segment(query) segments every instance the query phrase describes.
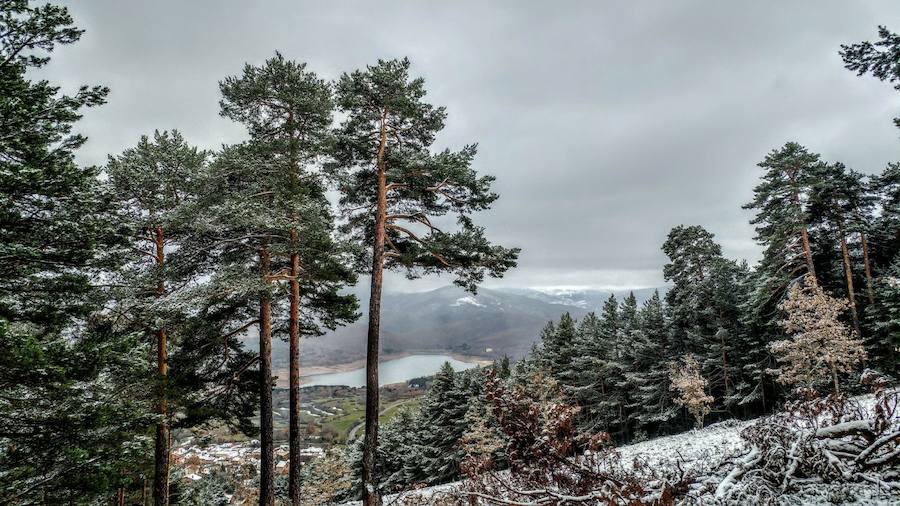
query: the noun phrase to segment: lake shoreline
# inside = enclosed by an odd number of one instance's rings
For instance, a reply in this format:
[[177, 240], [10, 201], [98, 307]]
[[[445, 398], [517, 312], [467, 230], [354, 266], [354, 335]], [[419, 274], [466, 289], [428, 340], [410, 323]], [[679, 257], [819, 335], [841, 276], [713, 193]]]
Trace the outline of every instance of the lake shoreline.
[[[417, 355], [445, 355], [459, 361], [477, 365], [479, 367], [484, 367], [492, 364], [494, 360], [483, 356], [444, 351], [407, 351], [381, 354], [379, 362], [385, 362]], [[302, 386], [309, 383], [311, 377], [329, 374], [348, 372], [365, 367], [367, 359], [364, 358], [345, 363], [323, 366], [315, 366], [301, 367], [300, 380]], [[285, 368], [273, 370], [273, 375], [276, 376], [276, 388], [289, 388], [289, 369]]]

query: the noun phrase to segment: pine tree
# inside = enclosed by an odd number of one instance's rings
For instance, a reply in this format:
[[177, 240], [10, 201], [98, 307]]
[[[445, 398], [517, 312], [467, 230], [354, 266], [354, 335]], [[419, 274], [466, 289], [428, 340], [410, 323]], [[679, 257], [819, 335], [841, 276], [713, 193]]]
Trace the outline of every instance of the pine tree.
[[170, 413], [168, 397], [169, 341], [171, 336], [173, 320], [184, 320], [178, 308], [174, 308], [174, 315], [164, 307], [168, 281], [172, 281], [171, 272], [165, 262], [167, 246], [171, 249], [177, 239], [170, 236], [176, 211], [182, 203], [194, 199], [195, 175], [202, 170], [207, 154], [189, 146], [177, 131], [160, 133], [156, 131], [152, 142], [144, 135], [137, 146], [116, 157], [110, 157], [106, 170], [118, 204], [128, 223], [135, 239], [130, 271], [126, 275], [125, 284], [134, 288], [129, 295], [129, 311], [122, 316], [131, 320], [128, 325], [139, 329], [152, 328], [156, 343], [158, 384], [156, 388], [156, 412], [161, 417], [156, 427], [153, 493], [155, 505], [168, 505], [169, 453], [169, 423]]
[[0, 173], [0, 259], [0, 316], [12, 322], [27, 322], [58, 329], [69, 324], [72, 316], [83, 317], [92, 309], [87, 296], [91, 291], [88, 268], [98, 268], [98, 250], [114, 231], [105, 226], [113, 220], [102, 214], [109, 211], [97, 179], [98, 169], [80, 167], [74, 163], [74, 151], [86, 142], [86, 137], [70, 133], [83, 108], [103, 105], [108, 90], [103, 87], [81, 87], [75, 96], [59, 95], [59, 88], [44, 81], [33, 82], [26, 78], [27, 69], [43, 67], [49, 60], [48, 54], [57, 44], [69, 44], [78, 40], [84, 31], [71, 26], [73, 21], [65, 8], [54, 6], [32, 7], [25, 1], [5, 0], [0, 6], [0, 127], [2, 131]]
[[423, 462], [417, 438], [423, 428], [419, 419], [419, 413], [405, 407], [401, 407], [395, 416], [384, 425], [378, 453], [377, 467], [384, 477], [383, 484], [387, 490], [400, 489], [415, 482], [416, 477], [421, 476], [420, 466]]
[[74, 95], [65, 95], [47, 81], [30, 81], [25, 72], [48, 64], [50, 52], [59, 46], [76, 42], [82, 34], [64, 7], [52, 5], [32, 6], [24, 0], [0, 0], [0, 231], [0, 392], [0, 503], [18, 504], [39, 496], [45, 504], [92, 500], [130, 482], [127, 473], [143, 463], [150, 441], [140, 435], [153, 420], [144, 413], [147, 348], [136, 335], [118, 333], [107, 316], [99, 312], [109, 296], [94, 280], [115, 267], [115, 258], [105, 254], [126, 244], [108, 195], [98, 178], [98, 169], [77, 166], [73, 154], [87, 139], [71, 132], [83, 109], [104, 103], [107, 88], [82, 86]]
[[[896, 64], [900, 56], [900, 35], [891, 32], [884, 26], [878, 26], [879, 40], [874, 43], [867, 41], [848, 45], [842, 44], [840, 54], [847, 69], [856, 72], [858, 76], [870, 74], [880, 80], [895, 84], [900, 78], [900, 67]], [[900, 118], [895, 118], [894, 122], [900, 129]], [[894, 85], [895, 89], [900, 90], [900, 83]]]
[[[752, 388], [746, 377], [746, 369], [753, 369], [753, 361], [758, 359], [750, 343], [757, 339], [748, 327], [747, 303], [751, 290], [751, 272], [747, 262], [737, 263], [729, 259], [721, 258], [713, 264], [710, 277], [710, 309], [715, 330], [711, 336], [707, 336], [702, 354], [703, 358], [702, 371], [709, 382], [711, 395], [721, 402], [723, 407], [734, 415], [737, 408], [746, 413], [746, 408], [739, 408]], [[753, 344], [752, 346], [762, 348], [765, 355], [765, 344]], [[765, 377], [763, 372], [757, 380], [761, 381]]]
[[572, 362], [565, 375], [571, 382], [563, 389], [570, 403], [580, 407], [577, 421], [581, 429], [587, 432], [596, 432], [600, 430], [605, 430], [597, 408], [606, 393], [604, 379], [605, 351], [606, 343], [601, 339], [600, 330], [600, 320], [595, 313], [591, 312], [584, 316], [578, 324]]
[[567, 394], [582, 409], [577, 418], [579, 428], [589, 433], [595, 433], [601, 430], [618, 434], [623, 439], [628, 439], [626, 407], [628, 403], [625, 391], [626, 385], [626, 352], [623, 334], [624, 326], [619, 313], [619, 303], [612, 293], [605, 303], [600, 317], [590, 314], [585, 317], [579, 327], [576, 357], [566, 376], [572, 378], [562, 385]]
[[740, 323], [740, 312], [736, 287], [740, 268], [732, 261], [724, 258], [720, 245], [715, 242], [713, 234], [699, 226], [677, 226], [670, 232], [662, 248], [671, 261], [664, 266], [664, 277], [674, 284], [666, 294], [667, 308], [670, 316], [672, 335], [671, 359], [688, 354], [694, 355], [699, 362], [702, 374], [709, 380], [711, 393], [715, 398], [723, 400], [729, 408], [735, 401], [735, 384], [740, 368], [738, 361], [743, 357], [736, 351], [742, 331]]
[[873, 269], [887, 270], [900, 253], [900, 163], [890, 163], [881, 174], [873, 178], [871, 189], [878, 198], [879, 215], [873, 227], [872, 233], [874, 245], [872, 249]]
[[[342, 204], [347, 213], [348, 226], [358, 242], [371, 248], [370, 266], [371, 289], [367, 343], [367, 378], [366, 419], [363, 472], [365, 505], [380, 504], [375, 462], [379, 405], [378, 398], [378, 366], [381, 290], [383, 269], [402, 269], [410, 277], [439, 272], [450, 272], [456, 275], [456, 284], [473, 291], [486, 274], [498, 277], [514, 265], [519, 251], [491, 245], [484, 236], [484, 230], [474, 224], [469, 216], [473, 212], [487, 209], [498, 196], [489, 190], [493, 177], [479, 175], [470, 167], [477, 148], [472, 144], [457, 152], [446, 150], [434, 154], [430, 150], [436, 135], [444, 126], [445, 110], [425, 103], [424, 79], [409, 77], [409, 60], [380, 61], [364, 70], [342, 75], [336, 87], [337, 104], [346, 117], [336, 134], [333, 169], [343, 175], [340, 186]], [[458, 230], [449, 233], [435, 217], [457, 214]]]
[[247, 382], [231, 380], [247, 360], [239, 340], [222, 341], [221, 316], [208, 311], [210, 304], [201, 279], [202, 267], [190, 264], [182, 253], [190, 241], [188, 237], [193, 219], [192, 209], [200, 195], [196, 193], [208, 154], [188, 145], [179, 132], [154, 133], [152, 141], [144, 136], [137, 146], [109, 159], [106, 170], [124, 226], [130, 233], [133, 243], [125, 253], [126, 260], [114, 278], [118, 288], [113, 291], [117, 325], [125, 332], [150, 333], [156, 346], [156, 367], [158, 383], [153, 393], [156, 412], [161, 416], [157, 426], [153, 496], [157, 505], [168, 502], [170, 421], [177, 420], [176, 427], [190, 427], [218, 420], [237, 428], [248, 425], [253, 412], [246, 401], [249, 391]]
[[261, 457], [259, 498], [261, 504], [270, 505], [274, 502], [274, 444], [273, 440], [271, 351], [273, 284], [278, 278], [272, 264], [272, 248], [282, 244], [278, 240], [285, 237], [283, 215], [275, 204], [274, 193], [283, 175], [279, 168], [270, 164], [266, 151], [250, 142], [226, 148], [217, 154], [201, 178], [201, 195], [191, 212], [194, 216], [191, 232], [192, 243], [185, 248], [193, 255], [191, 263], [206, 266], [209, 278], [206, 290], [217, 298], [217, 306], [229, 306], [233, 309], [219, 325], [224, 329], [223, 336], [235, 336], [246, 330], [250, 324], [258, 325], [259, 353], [247, 367], [259, 363], [257, 380], [259, 397]]
[[627, 375], [629, 364], [627, 351], [631, 335], [636, 325], [636, 300], [631, 293], [622, 304], [618, 304], [615, 296], [611, 295], [604, 307], [601, 317], [601, 338], [606, 344], [606, 350], [603, 370], [604, 380], [607, 386], [607, 398], [601, 405], [601, 410], [607, 412], [609, 419], [607, 423], [615, 432], [621, 441], [626, 441], [631, 438], [628, 422], [630, 416], [626, 409], [629, 403]]
[[[467, 476], [477, 476], [487, 471], [499, 468], [506, 464], [504, 450], [508, 439], [500, 430], [497, 423], [482, 394], [470, 397], [469, 406], [464, 418], [465, 431], [458, 442], [465, 457], [460, 467]], [[502, 380], [498, 373], [497, 380]]]
[[466, 430], [465, 416], [469, 406], [469, 395], [462, 381], [464, 374], [457, 375], [450, 364], [445, 362], [434, 378], [433, 382], [422, 403], [418, 422], [421, 428], [416, 441], [418, 448], [416, 452], [420, 459], [418, 465], [419, 473], [413, 481], [434, 484], [448, 482], [458, 478], [459, 474], [459, 466], [463, 459], [464, 452], [459, 442]]
[[544, 329], [541, 339], [544, 344], [543, 358], [547, 371], [561, 384], [565, 386], [572, 385], [575, 378], [573, 363], [576, 353], [576, 322], [567, 311], [560, 318], [559, 322], [554, 325], [551, 321]]
[[[289, 281], [289, 390], [290, 394], [289, 423], [290, 458], [292, 463], [300, 462], [300, 377], [299, 368], [301, 325], [301, 306], [319, 319], [325, 320], [332, 329], [337, 322], [351, 321], [355, 306], [353, 298], [337, 296], [337, 288], [355, 282], [354, 275], [344, 267], [340, 253], [343, 248], [332, 240], [333, 221], [321, 174], [312, 171], [312, 165], [323, 155], [332, 119], [332, 101], [330, 85], [306, 69], [306, 65], [287, 60], [278, 52], [260, 67], [246, 65], [241, 76], [226, 78], [221, 84], [222, 98], [222, 115], [243, 123], [248, 127], [255, 148], [266, 162], [278, 171], [268, 185], [272, 202], [283, 215], [279, 218], [289, 239], [278, 238], [289, 259], [286, 275], [280, 277]], [[291, 504], [300, 504], [300, 465], [292, 465], [290, 469], [289, 483]]]
[[[860, 334], [860, 321], [854, 279], [854, 274], [848, 242], [851, 224], [856, 224], [856, 214], [861, 186], [860, 175], [849, 172], [841, 162], [830, 164], [822, 164], [810, 195], [810, 216], [813, 223], [818, 221], [820, 226], [825, 229], [826, 236], [835, 236], [839, 246], [844, 285], [846, 292], [854, 330]], [[829, 257], [833, 250], [822, 245]]]
[[761, 267], [772, 278], [764, 289], [777, 299], [786, 289], [788, 283], [808, 273], [817, 282], [808, 230], [807, 200], [821, 165], [818, 154], [810, 153], [805, 147], [793, 142], [788, 142], [780, 149], [771, 151], [759, 165], [765, 170], [761, 181], [754, 189], [754, 200], [743, 207], [755, 211], [757, 216], [750, 222], [756, 226], [757, 240], [765, 249]]
[[900, 254], [891, 267], [875, 280], [873, 288], [875, 295], [875, 303], [869, 306], [867, 313], [869, 317], [871, 335], [869, 348], [871, 360], [877, 364], [886, 372], [893, 374], [900, 372], [900, 358], [897, 353], [900, 348]]
[[[760, 344], [754, 350], [767, 350], [769, 344], [783, 337], [783, 329], [779, 323], [781, 316], [778, 305], [784, 298], [791, 283], [810, 273], [813, 282], [818, 283], [814, 266], [813, 251], [809, 236], [808, 198], [822, 163], [818, 155], [795, 143], [789, 142], [780, 149], [771, 151], [759, 165], [764, 170], [762, 180], [754, 189], [754, 200], [743, 207], [756, 212], [751, 222], [755, 226], [757, 242], [763, 247], [763, 258], [754, 270], [752, 294], [744, 305], [746, 312], [742, 318], [749, 336]], [[758, 401], [764, 410], [774, 405], [765, 398], [771, 386], [764, 377], [772, 359], [766, 352], [761, 354], [746, 362], [744, 373], [755, 385], [741, 402], [745, 405]]]
[[639, 312], [639, 330], [629, 345], [630, 369], [627, 376], [631, 389], [632, 402], [631, 409], [635, 411], [635, 418], [641, 428], [665, 429], [670, 421], [676, 417], [677, 413], [668, 385], [668, 370], [666, 365], [673, 355], [669, 342], [669, 330], [665, 315], [665, 310], [659, 293], [656, 291], [644, 304]]
[[620, 319], [622, 323], [622, 327], [624, 334], [624, 338], [627, 343], [631, 334], [639, 330], [640, 324], [638, 315], [639, 311], [637, 300], [633, 292], [629, 292], [628, 296], [625, 297], [620, 307]]
[[868, 302], [870, 304], [874, 303], [874, 293], [872, 288], [873, 280], [873, 271], [869, 248], [869, 237], [873, 228], [874, 220], [874, 212], [877, 201], [877, 197], [873, 192], [871, 180], [867, 180], [864, 175], [851, 169], [847, 174], [847, 185], [845, 189], [847, 211], [846, 216], [848, 233], [854, 233], [858, 236], [863, 264], [863, 271]]
[[671, 230], [662, 248], [670, 261], [663, 267], [664, 279], [674, 284], [666, 293], [666, 300], [673, 336], [672, 347], [678, 354], [691, 353], [704, 349], [707, 341], [718, 329], [717, 313], [712, 306], [716, 302], [712, 297], [714, 289], [712, 272], [720, 262], [724, 261], [720, 247], [713, 239], [713, 235], [700, 226], [677, 226]]
[[783, 335], [781, 328], [778, 324], [780, 315], [776, 300], [774, 303], [762, 288], [767, 284], [767, 274], [759, 270], [751, 270], [745, 262], [741, 265], [735, 286], [735, 294], [738, 302], [740, 330], [733, 340], [737, 345], [733, 354], [739, 359], [737, 370], [740, 376], [735, 385], [735, 392], [732, 397], [725, 400], [729, 405], [741, 406], [749, 412], [766, 412], [774, 408], [775, 386], [768, 371], [774, 364], [774, 359], [768, 349], [768, 345], [774, 340], [780, 339]]
[[510, 378], [511, 372], [511, 365], [509, 356], [505, 355], [497, 362], [496, 360], [493, 366], [497, 372], [498, 378], [505, 381]]

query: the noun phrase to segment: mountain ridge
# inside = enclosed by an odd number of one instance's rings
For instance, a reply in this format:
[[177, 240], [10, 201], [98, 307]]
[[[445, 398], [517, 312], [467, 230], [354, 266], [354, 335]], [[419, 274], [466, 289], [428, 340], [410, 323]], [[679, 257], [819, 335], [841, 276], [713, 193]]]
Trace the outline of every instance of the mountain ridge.
[[[630, 290], [567, 289], [558, 291], [536, 288], [479, 288], [475, 295], [450, 285], [425, 292], [388, 292], [383, 295], [381, 323], [381, 348], [384, 353], [434, 353], [449, 352], [493, 358], [508, 356], [515, 358], [522, 357], [539, 339], [540, 331], [549, 321], [556, 320], [566, 312], [579, 319], [591, 311], [599, 311], [610, 295], [615, 295], [620, 302], [632, 291], [640, 304], [656, 291], [664, 292], [665, 288], [645, 288]], [[366, 318], [357, 321], [320, 337], [304, 339], [301, 345], [301, 363], [305, 366], [335, 365], [351, 362], [365, 357]], [[277, 340], [273, 344], [273, 362], [276, 368], [287, 363], [287, 344]], [[358, 288], [361, 307], [366, 307], [368, 293]], [[255, 335], [248, 336], [246, 344], [253, 347]]]

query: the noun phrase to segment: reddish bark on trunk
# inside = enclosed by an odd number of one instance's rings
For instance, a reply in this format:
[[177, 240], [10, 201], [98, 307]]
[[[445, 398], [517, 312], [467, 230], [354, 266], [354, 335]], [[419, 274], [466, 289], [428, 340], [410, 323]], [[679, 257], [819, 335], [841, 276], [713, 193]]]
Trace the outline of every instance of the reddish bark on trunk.
[[867, 239], [864, 233], [860, 232], [859, 234], [862, 248], [864, 268], [864, 272], [866, 280], [866, 288], [868, 299], [870, 304], [874, 304], [874, 297], [872, 289], [872, 277], [869, 256]]
[[841, 226], [840, 235], [840, 243], [842, 254], [842, 258], [844, 270], [853, 325], [856, 332], [857, 336], [861, 335], [856, 302], [851, 265], [850, 266], [849, 254], [845, 237]]
[[[272, 400], [272, 377], [271, 344], [272, 331], [271, 320], [271, 298], [267, 290], [262, 292], [260, 299], [259, 347], [260, 359], [260, 441], [261, 445], [260, 456], [260, 476], [259, 505], [264, 506], [274, 506], [275, 502], [274, 493], [274, 452], [273, 429]], [[266, 246], [259, 249], [260, 270], [262, 279], [265, 284], [269, 284], [270, 266], [270, 257]]]
[[[300, 493], [300, 406], [300, 371], [299, 367], [300, 353], [300, 319], [299, 315], [300, 301], [300, 288], [299, 281], [300, 269], [299, 254], [295, 252], [291, 255], [290, 288], [289, 345], [289, 368], [289, 401], [290, 405], [289, 436], [289, 493], [291, 504], [295, 506], [299, 505], [301, 500]], [[296, 245], [298, 239], [297, 230], [291, 230], [291, 241]]]
[[379, 409], [379, 388], [378, 365], [379, 352], [380, 308], [383, 276], [386, 217], [387, 213], [387, 187], [385, 167], [386, 123], [387, 110], [382, 115], [380, 137], [377, 159], [377, 200], [374, 232], [373, 257], [367, 340], [365, 429], [363, 455], [363, 498], [365, 506], [380, 506], [381, 502], [375, 465]]
[[[167, 336], [165, 328], [161, 328], [156, 331], [157, 347], [157, 362], [159, 389], [157, 403], [157, 413], [162, 417], [156, 426], [156, 431], [154, 461], [154, 505], [159, 506], [168, 506], [169, 502], [168, 496], [169, 458], [169, 430], [167, 417], [168, 413], [166, 392], [168, 372]], [[165, 283], [162, 277], [162, 270], [165, 263], [165, 240], [163, 228], [157, 226], [154, 230], [155, 260], [160, 272], [155, 294], [159, 298], [165, 294]]]

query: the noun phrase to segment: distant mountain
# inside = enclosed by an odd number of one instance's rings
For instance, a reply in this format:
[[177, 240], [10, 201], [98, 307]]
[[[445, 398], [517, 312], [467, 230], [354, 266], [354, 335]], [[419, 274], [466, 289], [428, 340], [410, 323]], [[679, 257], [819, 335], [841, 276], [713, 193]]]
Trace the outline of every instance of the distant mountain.
[[639, 304], [651, 297], [654, 291], [659, 290], [663, 295], [665, 288], [645, 288], [625, 290], [604, 290], [588, 289], [577, 287], [542, 287], [540, 288], [505, 288], [498, 290], [507, 293], [516, 294], [553, 304], [570, 306], [592, 311], [599, 311], [610, 295], [615, 295], [620, 301], [633, 292]]
[[[540, 331], [548, 321], [557, 319], [566, 311], [578, 319], [590, 311], [597, 311], [613, 292], [621, 300], [629, 292], [571, 289], [479, 289], [476, 296], [452, 285], [431, 291], [415, 293], [385, 293], [382, 302], [381, 347], [383, 353], [416, 352], [452, 352], [492, 357], [507, 355], [516, 358], [524, 355], [539, 338]], [[302, 342], [301, 360], [304, 365], [327, 365], [345, 363], [364, 358], [367, 320], [364, 314], [360, 321], [322, 337], [307, 339]], [[273, 346], [273, 360], [275, 367], [284, 367], [287, 362], [287, 345], [277, 341]], [[652, 295], [653, 288], [633, 291], [640, 302]], [[367, 294], [362, 291], [358, 294], [363, 310], [367, 307]]]

